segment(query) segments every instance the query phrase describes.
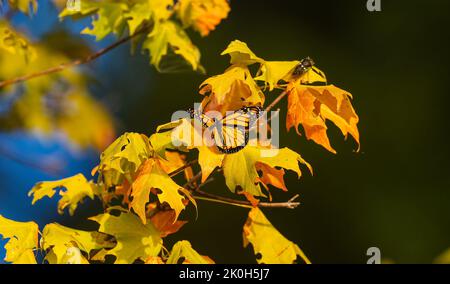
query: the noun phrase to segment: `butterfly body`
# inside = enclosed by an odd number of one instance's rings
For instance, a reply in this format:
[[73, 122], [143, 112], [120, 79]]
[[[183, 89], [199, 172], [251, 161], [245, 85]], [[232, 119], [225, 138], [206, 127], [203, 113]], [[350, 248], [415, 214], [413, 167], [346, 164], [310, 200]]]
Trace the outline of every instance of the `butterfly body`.
[[249, 134], [250, 128], [260, 115], [261, 109], [258, 107], [244, 107], [228, 115], [221, 119], [217, 119], [211, 118], [204, 114], [192, 109], [188, 110], [192, 119], [198, 119], [202, 124], [202, 126], [211, 132], [211, 138], [213, 138], [217, 148], [221, 153], [228, 154], [235, 153], [243, 149], [247, 144], [249, 140]]

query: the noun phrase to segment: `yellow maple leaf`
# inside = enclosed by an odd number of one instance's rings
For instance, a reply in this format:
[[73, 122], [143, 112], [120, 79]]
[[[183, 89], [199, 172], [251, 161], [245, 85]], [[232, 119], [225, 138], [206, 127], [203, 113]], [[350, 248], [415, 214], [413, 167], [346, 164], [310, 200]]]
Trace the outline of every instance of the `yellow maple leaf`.
[[350, 99], [352, 98], [351, 94], [333, 85], [321, 86], [314, 86], [302, 85], [298, 82], [294, 83], [290, 83], [287, 89], [288, 93], [288, 111], [286, 121], [286, 126], [288, 130], [292, 127], [295, 127], [298, 134], [298, 127], [300, 124], [304, 127], [306, 137], [321, 145], [331, 152], [337, 153], [332, 147], [326, 132], [327, 128], [326, 124], [326, 120], [332, 121], [341, 131], [346, 138], [349, 133], [354, 138], [359, 146], [359, 134], [357, 126], [359, 119], [351, 103]]
[[166, 264], [179, 264], [183, 263], [196, 264], [215, 264], [209, 257], [202, 256], [192, 248], [192, 246], [189, 241], [183, 241], [179, 241], [174, 245], [172, 249], [169, 257], [167, 260]]
[[246, 43], [238, 40], [233, 40], [221, 54], [222, 55], [230, 55], [230, 63], [233, 64], [246, 65], [250, 65], [256, 63], [264, 63], [264, 59], [259, 57], [250, 49]]
[[176, 126], [172, 131], [168, 132], [170, 137], [176, 141], [182, 148], [191, 149], [197, 148], [199, 152], [198, 158], [198, 162], [202, 170], [202, 176], [201, 181], [204, 182], [209, 176], [217, 167], [221, 167], [225, 155], [218, 152], [214, 146], [209, 146], [208, 142], [202, 132], [202, 129], [199, 129], [192, 124], [188, 119], [182, 119]]
[[101, 234], [97, 232], [93, 232], [78, 230], [66, 227], [56, 223], [52, 223], [45, 226], [42, 234], [41, 247], [48, 252], [45, 259], [51, 264], [78, 263], [87, 263], [86, 258], [79, 252], [81, 251], [86, 252], [88, 256], [92, 250], [100, 249], [105, 247], [110, 248], [114, 246], [113, 243], [105, 240], [105, 235]]
[[124, 177], [130, 180], [143, 161], [150, 157], [152, 152], [148, 139], [145, 135], [136, 133], [125, 133], [115, 140], [107, 149], [103, 151], [100, 157], [100, 162], [98, 166], [99, 176], [99, 181], [102, 181], [106, 186], [108, 188], [115, 185], [119, 185], [123, 183]]
[[[265, 197], [265, 194], [261, 190], [259, 182], [263, 181], [269, 183], [264, 177], [275, 173], [266, 171], [272, 168], [272, 170], [278, 167], [296, 172], [299, 178], [301, 175], [301, 171], [298, 164], [299, 162], [306, 165], [310, 170], [312, 172], [310, 165], [297, 153], [288, 148], [276, 149], [266, 149], [261, 147], [247, 145], [244, 149], [236, 153], [226, 155], [226, 156], [223, 162], [223, 171], [228, 188], [234, 193], [237, 187], [239, 187], [244, 191], [254, 196], [260, 196]], [[261, 179], [257, 170], [261, 170], [263, 175], [263, 179]], [[274, 182], [275, 186], [279, 186], [280, 180], [278, 180], [278, 184]], [[265, 153], [262, 151], [268, 151]]]
[[58, 201], [58, 212], [62, 215], [65, 208], [69, 207], [69, 211], [70, 215], [73, 215], [79, 203], [83, 201], [84, 198], [88, 197], [94, 200], [94, 191], [92, 183], [88, 182], [85, 177], [81, 174], [77, 174], [77, 175], [60, 180], [54, 181], [46, 181], [37, 183], [29, 192], [28, 195], [33, 197], [32, 203], [33, 205], [39, 200], [46, 196], [52, 198], [56, 192], [55, 188], [65, 188], [65, 191], [59, 190], [59, 195], [63, 197]]
[[6, 21], [0, 20], [0, 49], [4, 50], [13, 55], [17, 55], [23, 58], [24, 63], [28, 63], [34, 61], [37, 56], [37, 51], [29, 41], [23, 36], [11, 28]]
[[260, 75], [254, 78], [256, 80], [265, 82], [265, 84], [269, 85], [269, 91], [271, 91], [278, 86], [279, 81], [286, 78], [300, 62], [298, 61], [264, 61], [261, 67]]
[[161, 190], [157, 194], [158, 199], [162, 203], [166, 202], [176, 213], [175, 220], [177, 219], [179, 214], [185, 207], [184, 201], [185, 197], [178, 192], [183, 188], [175, 183], [162, 168], [159, 160], [152, 158], [144, 162], [141, 166], [132, 185], [131, 195], [133, 199], [130, 205], [145, 225], [147, 223], [146, 216], [146, 211], [145, 207], [149, 200], [151, 189], [157, 189]]
[[99, 231], [113, 236], [117, 242], [116, 246], [106, 253], [110, 255], [116, 256], [116, 263], [121, 264], [130, 264], [139, 259], [144, 261], [150, 257], [154, 256], [155, 258], [160, 253], [162, 246], [162, 241], [160, 234], [152, 224], [152, 223], [143, 224], [136, 214], [122, 212], [119, 216], [115, 216], [108, 213], [89, 218], [100, 224]]
[[118, 138], [104, 151], [102, 153], [100, 157], [99, 171], [111, 169], [117, 170], [121, 173], [125, 173], [134, 172], [139, 167], [143, 160], [149, 157], [150, 151], [148, 139], [145, 135], [136, 133], [125, 133]]
[[244, 106], [262, 106], [265, 100], [264, 95], [255, 82], [249, 70], [246, 66], [237, 65], [233, 65], [222, 74], [211, 77], [204, 81], [200, 86], [200, 94], [204, 95], [208, 95], [207, 100], [202, 104], [206, 105], [203, 111], [218, 111], [223, 115], [228, 111], [233, 111], [239, 109]]
[[38, 225], [34, 222], [19, 222], [7, 219], [0, 215], [0, 235], [4, 238], [9, 238], [9, 240], [5, 246], [6, 252], [5, 261], [17, 264], [36, 264], [36, 261], [33, 250], [38, 247], [38, 231], [39, 233]]
[[218, 153], [218, 151], [212, 147], [202, 146], [198, 147], [197, 147], [199, 152], [198, 159], [198, 161], [202, 171], [202, 175], [201, 182], [205, 182], [207, 179], [215, 169], [222, 166], [225, 155], [220, 153]]
[[243, 228], [243, 237], [244, 247], [247, 247], [250, 242], [252, 244], [256, 257], [258, 263], [271, 264], [293, 264], [299, 255], [307, 264], [311, 264], [309, 260], [300, 248], [294, 243], [285, 238], [270, 222], [264, 215], [259, 208], [253, 208], [249, 213], [248, 218]]
[[226, 18], [230, 10], [228, 1], [224, 0], [180, 0], [176, 7], [178, 17], [179, 17], [185, 28], [191, 26], [196, 30], [203, 36], [207, 36], [222, 20]]

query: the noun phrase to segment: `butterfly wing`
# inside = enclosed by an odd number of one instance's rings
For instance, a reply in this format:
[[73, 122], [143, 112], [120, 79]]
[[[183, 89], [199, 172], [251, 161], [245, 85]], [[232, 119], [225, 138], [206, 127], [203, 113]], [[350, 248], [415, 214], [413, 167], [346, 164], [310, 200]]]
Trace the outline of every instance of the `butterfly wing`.
[[245, 107], [227, 116], [223, 119], [217, 122], [214, 130], [213, 131], [214, 139], [217, 147], [220, 152], [229, 154], [237, 152], [242, 149], [247, 145], [249, 138], [249, 129], [256, 121], [260, 114], [261, 109], [257, 107]]
[[215, 125], [215, 120], [202, 113], [198, 113], [197, 111], [190, 111], [191, 115], [191, 119], [192, 118], [196, 119], [201, 122], [204, 128], [208, 128], [211, 127]]
[[217, 149], [222, 153], [228, 154], [237, 152], [244, 148], [248, 142], [248, 131], [245, 127], [234, 125], [217, 125], [213, 130], [213, 136]]

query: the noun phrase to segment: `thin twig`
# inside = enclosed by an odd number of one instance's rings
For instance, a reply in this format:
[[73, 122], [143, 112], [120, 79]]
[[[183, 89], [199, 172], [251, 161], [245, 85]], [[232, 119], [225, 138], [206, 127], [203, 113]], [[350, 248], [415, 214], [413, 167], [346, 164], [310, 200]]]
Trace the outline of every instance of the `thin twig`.
[[10, 85], [15, 84], [29, 80], [35, 78], [59, 72], [69, 68], [88, 63], [94, 60], [108, 52], [123, 44], [127, 42], [138, 35], [144, 32], [149, 30], [150, 26], [146, 26], [141, 29], [133, 34], [125, 37], [106, 47], [82, 59], [78, 59], [70, 62], [65, 63], [40, 71], [30, 74], [10, 79], [5, 80], [0, 83], [0, 88]]
[[268, 112], [284, 98], [288, 93], [286, 90], [282, 92], [270, 105], [265, 108], [265, 111]]
[[17, 153], [14, 152], [6, 148], [7, 147], [0, 146], [0, 155], [6, 158], [29, 167], [33, 168], [48, 174], [52, 176], [56, 176], [60, 175], [63, 170], [63, 166], [57, 161], [51, 161], [48, 159], [41, 159], [39, 162], [28, 158], [23, 157]]
[[186, 164], [179, 168], [175, 170], [170, 173], [169, 174], [170, 177], [172, 177], [176, 175], [185, 170], [185, 169], [190, 167], [198, 162], [198, 160], [196, 159], [191, 161], [190, 161], [186, 163]]
[[[193, 198], [203, 200], [214, 202], [227, 204], [242, 207], [250, 208], [254, 207], [251, 202], [248, 201], [238, 200], [231, 198], [224, 197], [202, 191], [199, 189], [213, 180], [213, 178], [209, 178], [204, 182], [198, 185], [194, 185], [197, 180], [201, 179], [202, 173], [200, 170], [196, 175], [189, 180], [183, 187], [191, 189]], [[259, 202], [256, 207], [280, 208], [284, 208], [293, 209], [300, 205], [300, 202], [294, 202], [299, 196], [298, 194], [285, 202], [280, 202], [276, 203], [268, 202]], [[217, 169], [216, 172], [223, 170], [221, 169]]]
[[202, 173], [200, 170], [195, 176], [190, 179], [187, 183], [183, 185], [183, 188], [191, 188], [191, 187], [193, 184], [195, 188], [195, 182], [201, 178], [202, 174]]
[[[205, 192], [197, 189], [192, 197], [202, 200], [200, 199], [216, 202], [239, 206], [242, 207], [250, 207], [248, 208], [254, 207], [251, 202], [247, 201], [233, 199]], [[300, 202], [294, 202], [300, 196], [297, 194], [287, 201], [285, 202], [271, 203], [273, 202], [260, 202], [255, 206], [257, 207], [280, 208], [284, 208], [293, 209], [300, 205]]]

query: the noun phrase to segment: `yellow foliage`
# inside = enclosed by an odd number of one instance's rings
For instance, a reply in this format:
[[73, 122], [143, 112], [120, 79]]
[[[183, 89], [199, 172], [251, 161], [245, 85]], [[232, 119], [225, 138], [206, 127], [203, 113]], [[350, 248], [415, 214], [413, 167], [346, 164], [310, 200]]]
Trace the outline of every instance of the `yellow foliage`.
[[84, 198], [88, 197], [94, 200], [94, 192], [92, 183], [87, 181], [85, 177], [81, 174], [77, 174], [77, 175], [67, 178], [61, 180], [40, 182], [33, 187], [28, 194], [29, 196], [33, 196], [32, 204], [34, 204], [39, 200], [46, 196], [52, 198], [56, 192], [55, 188], [65, 188], [65, 191], [59, 190], [59, 195], [63, 197], [58, 201], [58, 212], [62, 215], [65, 208], [69, 207], [69, 211], [70, 215], [73, 215], [78, 205], [78, 204], [82, 202]]
[[167, 260], [166, 264], [182, 264], [180, 263], [187, 264], [215, 264], [209, 257], [202, 256], [197, 252], [193, 249], [189, 241], [178, 241], [173, 247], [169, 257]]
[[122, 184], [124, 177], [130, 180], [132, 175], [135, 173], [143, 161], [149, 157], [151, 151], [148, 139], [145, 135], [136, 133], [125, 133], [118, 138], [106, 149], [101, 153], [98, 169], [100, 173], [99, 178], [106, 186], [108, 188], [112, 186]]
[[[287, 148], [269, 150], [264, 148], [252, 146], [247, 146], [242, 150], [233, 154], [227, 154], [223, 162], [223, 170], [227, 186], [231, 191], [235, 192], [236, 188], [239, 187], [244, 191], [254, 196], [260, 196], [265, 197], [265, 194], [261, 190], [259, 182], [264, 181], [264, 176], [271, 173], [272, 174], [271, 170], [274, 171], [276, 166], [296, 172], [299, 178], [302, 175], [298, 164], [299, 162], [308, 166], [308, 168], [312, 171], [310, 165], [297, 153]], [[257, 170], [261, 170], [263, 174], [263, 180], [260, 178]], [[284, 183], [282, 179], [278, 179], [278, 183]], [[262, 163], [264, 166], [260, 167]]]
[[250, 65], [256, 63], [262, 63], [265, 61], [261, 58], [260, 58], [253, 53], [250, 49], [246, 43], [238, 40], [233, 40], [228, 46], [221, 54], [222, 55], [230, 55], [230, 62], [233, 66], [234, 64], [245, 65]]
[[132, 190], [131, 195], [133, 199], [130, 205], [141, 219], [144, 224], [146, 224], [146, 210], [145, 205], [149, 202], [150, 189], [159, 189], [161, 193], [157, 193], [158, 198], [161, 203], [165, 202], [176, 212], [175, 219], [176, 220], [179, 214], [185, 207], [183, 202], [184, 198], [179, 192], [182, 187], [176, 184], [167, 174], [162, 168], [160, 162], [156, 159], [149, 159], [144, 162], [140, 168], [132, 185]]
[[[110, 143], [115, 135], [114, 126], [111, 118], [106, 109], [89, 95], [86, 78], [75, 70], [67, 69], [57, 73], [32, 79], [17, 85], [8, 86], [2, 89], [1, 95], [11, 95], [16, 93], [20, 99], [15, 99], [7, 114], [0, 122], [0, 128], [4, 130], [15, 128], [22, 128], [32, 131], [38, 131], [45, 134], [49, 134], [61, 131], [75, 144], [82, 147], [94, 146], [99, 149], [103, 149]], [[67, 56], [57, 51], [45, 42], [37, 43], [30, 43], [23, 34], [18, 33], [4, 21], [0, 21], [0, 49], [7, 52], [0, 52], [0, 81], [33, 73], [53, 67], [70, 60]]]
[[36, 262], [33, 250], [38, 247], [38, 225], [34, 222], [19, 222], [7, 219], [0, 215], [0, 235], [4, 238], [9, 238], [9, 241], [5, 244], [6, 254], [5, 261], [17, 264], [35, 264]]
[[[75, 263], [106, 262], [108, 254], [116, 257], [115, 263], [214, 263], [211, 259], [196, 252], [188, 241], [178, 241], [170, 252], [163, 247], [163, 238], [180, 230], [188, 221], [177, 220], [190, 201], [197, 207], [196, 198], [248, 207], [247, 203], [205, 193], [198, 189], [205, 184], [209, 176], [217, 169], [223, 173], [227, 187], [234, 193], [243, 194], [253, 207], [243, 228], [244, 247], [252, 244], [258, 263], [296, 263], [299, 256], [306, 264], [310, 262], [298, 245], [288, 240], [271, 224], [258, 207], [267, 205], [260, 203], [260, 198], [271, 197], [269, 185], [287, 191], [284, 176], [287, 170], [295, 172], [300, 179], [302, 172], [298, 163], [304, 164], [312, 174], [312, 167], [297, 152], [285, 147], [280, 149], [251, 142], [235, 148], [225, 154], [217, 150], [215, 137], [206, 137], [203, 131], [216, 125], [214, 120], [203, 117], [203, 126], [188, 117], [160, 125], [150, 137], [136, 133], [124, 133], [102, 152], [99, 165], [91, 173], [99, 172], [97, 182], [90, 182], [81, 174], [57, 181], [37, 183], [28, 194], [33, 195], [32, 204], [46, 196], [53, 197], [57, 188], [66, 188], [58, 192], [62, 197], [58, 203], [59, 214], [67, 207], [72, 215], [83, 198], [101, 197], [106, 213], [90, 218], [99, 224], [99, 230], [92, 232], [76, 230], [56, 224], [49, 224], [44, 229], [39, 248], [37, 238], [38, 228], [34, 222], [23, 223], [11, 221], [0, 216], [0, 234], [10, 239], [6, 246], [7, 261], [15, 263], [35, 263], [33, 250], [40, 249], [46, 253], [45, 260], [50, 263]], [[305, 131], [305, 136], [333, 152], [326, 131], [326, 120], [331, 120], [346, 137], [349, 133], [359, 144], [358, 117], [350, 101], [352, 94], [327, 83], [325, 74], [310, 61], [271, 61], [264, 60], [251, 51], [246, 43], [235, 40], [221, 53], [231, 55], [231, 65], [224, 73], [208, 78], [201, 84], [199, 93], [203, 96], [202, 111], [216, 111], [224, 114], [229, 111], [253, 109], [257, 117], [265, 102], [265, 92], [280, 89], [283, 93], [277, 98], [287, 96], [288, 102], [286, 125], [288, 129], [302, 125]], [[101, 2], [85, 0], [80, 12], [64, 10], [60, 16], [98, 15], [89, 32], [100, 38], [110, 33], [120, 34], [125, 25], [132, 33], [151, 22], [153, 29], [145, 36], [144, 49], [150, 49], [153, 64], [158, 68], [165, 57], [175, 54], [182, 57], [195, 69], [201, 69], [198, 51], [180, 26], [171, 20], [172, 14], [181, 17], [183, 26], [192, 26], [204, 35], [213, 29], [217, 20], [225, 18], [228, 12], [222, 1], [183, 0], [173, 7], [165, 1], [109, 1]], [[99, 147], [113, 135], [109, 130], [92, 138], [87, 135], [108, 122], [107, 114], [102, 112], [85, 94], [84, 78], [77, 73], [68, 70], [55, 77], [59, 80], [81, 84], [82, 88], [67, 94], [64, 104], [73, 103], [63, 119], [56, 122], [57, 128], [70, 133], [81, 144], [93, 143]], [[27, 92], [16, 108], [24, 117], [27, 104], [37, 105], [38, 112], [30, 112], [30, 125], [52, 130], [55, 125], [40, 113], [46, 109], [38, 103], [42, 97], [53, 85], [52, 80], [44, 78], [26, 82], [26, 88], [34, 88], [40, 92]], [[17, 57], [18, 63], [10, 67], [0, 66], [0, 76], [21, 72], [28, 67], [20, 38], [14, 35], [17, 41], [0, 47], [7, 51], [0, 54], [0, 59]], [[226, 123], [237, 124], [248, 133], [254, 127], [238, 113]], [[194, 175], [195, 161], [186, 162], [192, 149], [197, 149], [201, 174]], [[34, 60], [39, 63], [46, 51], [39, 45], [30, 45], [38, 55]], [[98, 121], [90, 124], [89, 113], [97, 113]], [[86, 114], [79, 117], [78, 122], [72, 122], [81, 110], [76, 108], [86, 109]], [[248, 67], [254, 64], [259, 67], [255, 75]], [[447, 252], [437, 262], [446, 262]], [[85, 128], [85, 133], [78, 132], [78, 128]], [[5, 33], [4, 39], [12, 34]], [[286, 206], [285, 202], [276, 207]]]
[[[95, 36], [98, 41], [110, 34], [120, 36], [128, 29], [130, 36], [141, 31], [144, 39], [141, 50], [148, 50], [151, 58], [150, 63], [162, 72], [170, 72], [177, 69], [183, 63], [170, 61], [172, 55], [176, 55], [182, 58], [194, 70], [203, 72], [203, 68], [200, 64], [200, 53], [198, 49], [191, 41], [184, 29], [191, 27], [200, 32], [201, 36], [205, 36], [219, 24], [221, 20], [227, 17], [230, 7], [226, 0], [185, 0], [175, 4], [173, 0], [163, 0], [157, 1], [141, 0], [129, 1], [125, 0], [111, 1], [82, 0], [80, 11], [75, 11], [65, 8], [60, 14], [60, 18], [70, 17], [77, 18], [95, 15], [92, 21], [92, 27], [86, 27], [81, 33]], [[182, 22], [183, 28], [172, 18], [173, 14]]]
[[14, 56], [17, 55], [23, 58], [23, 61], [27, 63], [34, 60], [36, 57], [36, 52], [32, 45], [28, 41], [27, 39], [15, 31], [8, 25], [6, 21], [0, 20], [0, 48]]
[[107, 247], [109, 248], [115, 246], [112, 243], [105, 241], [105, 235], [98, 233], [72, 229], [56, 223], [45, 225], [42, 235], [41, 244], [41, 248], [47, 251], [46, 260], [51, 264], [59, 264], [74, 263], [88, 263], [87, 259], [79, 252], [82, 251], [88, 255], [93, 250], [101, 249]]
[[107, 252], [108, 254], [116, 256], [117, 258], [115, 263], [122, 264], [130, 264], [139, 259], [144, 261], [150, 257], [155, 257], [159, 254], [162, 247], [162, 240], [159, 233], [151, 223], [143, 224], [139, 218], [135, 214], [122, 212], [118, 217], [112, 215], [108, 213], [102, 214], [89, 219], [96, 221], [100, 226], [98, 231], [113, 236], [117, 242], [116, 246]]
[[249, 213], [248, 218], [243, 228], [243, 235], [244, 247], [251, 243], [253, 247], [258, 263], [271, 264], [293, 264], [299, 255], [303, 261], [310, 265], [309, 260], [300, 248], [294, 243], [290, 241], [283, 236], [278, 231], [263, 214], [261, 210], [257, 208], [253, 208]]
[[204, 95], [208, 95], [203, 104], [207, 104], [203, 111], [217, 111], [224, 115], [228, 111], [234, 111], [240, 109], [241, 107], [250, 105], [257, 106], [263, 106], [265, 99], [264, 95], [254, 80], [249, 70], [246, 66], [238, 65], [233, 65], [222, 74], [211, 77], [204, 81], [201, 85], [200, 90], [200, 94]]

